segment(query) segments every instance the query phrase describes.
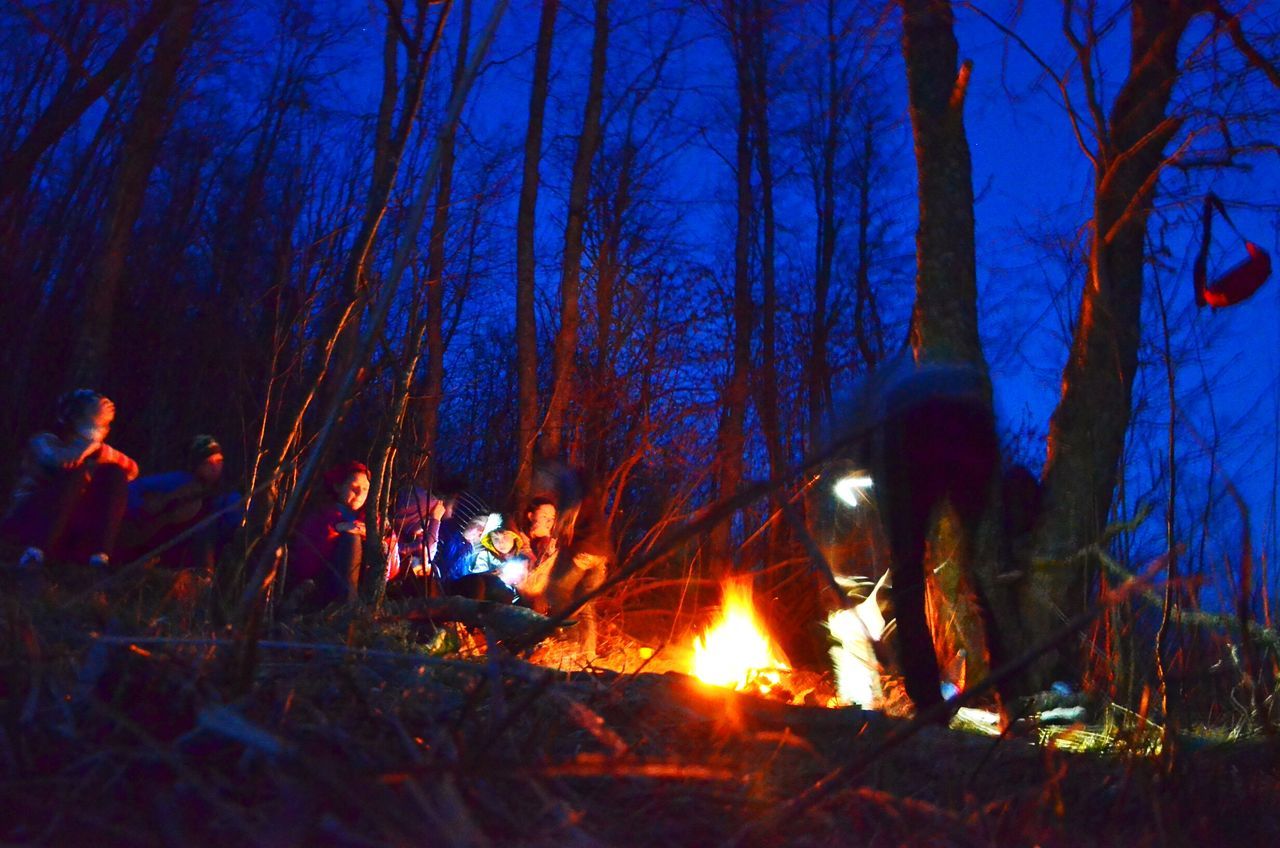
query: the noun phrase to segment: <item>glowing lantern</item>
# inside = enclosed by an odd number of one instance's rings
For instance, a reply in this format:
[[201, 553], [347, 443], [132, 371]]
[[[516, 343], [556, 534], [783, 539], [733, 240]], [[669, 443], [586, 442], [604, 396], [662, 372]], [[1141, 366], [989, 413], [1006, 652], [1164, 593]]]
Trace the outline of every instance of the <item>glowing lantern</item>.
[[740, 690], [750, 688], [766, 692], [781, 679], [780, 672], [790, 670], [786, 660], [772, 642], [754, 610], [749, 578], [726, 581], [723, 587], [723, 604], [719, 619], [701, 636], [694, 640], [693, 674], [706, 683]]

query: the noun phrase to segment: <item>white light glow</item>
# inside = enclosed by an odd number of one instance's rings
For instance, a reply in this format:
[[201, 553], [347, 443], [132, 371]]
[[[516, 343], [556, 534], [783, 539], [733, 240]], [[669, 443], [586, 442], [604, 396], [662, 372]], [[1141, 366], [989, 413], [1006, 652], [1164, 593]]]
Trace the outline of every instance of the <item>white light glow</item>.
[[833, 487], [834, 494], [844, 503], [850, 506], [855, 506], [868, 498], [866, 492], [873, 487], [873, 482], [870, 476], [864, 472], [853, 472], [837, 480]]

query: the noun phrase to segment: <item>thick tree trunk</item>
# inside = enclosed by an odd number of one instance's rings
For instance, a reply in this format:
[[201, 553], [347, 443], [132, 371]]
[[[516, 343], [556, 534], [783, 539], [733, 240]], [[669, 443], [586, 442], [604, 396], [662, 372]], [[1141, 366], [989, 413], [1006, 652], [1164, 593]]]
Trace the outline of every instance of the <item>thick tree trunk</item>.
[[161, 142], [172, 118], [178, 71], [190, 45], [198, 5], [197, 0], [177, 0], [161, 31], [136, 109], [126, 130], [110, 194], [103, 245], [84, 301], [80, 334], [77, 340], [73, 369], [74, 382], [83, 385], [96, 384], [102, 379], [133, 228], [139, 215]]
[[959, 66], [950, 0], [901, 0], [906, 64], [918, 176], [919, 220], [916, 243], [917, 296], [913, 311], [911, 341], [918, 360], [924, 355], [969, 364], [986, 371], [978, 333], [974, 220], [970, 154], [963, 123], [963, 104], [969, 68]]
[[[1165, 0], [1136, 0], [1130, 8], [1131, 50], [1129, 74], [1112, 107], [1097, 154], [1093, 229], [1088, 272], [1070, 355], [1063, 374], [1061, 399], [1051, 419], [1044, 479], [1044, 508], [1034, 542], [1035, 559], [1043, 564], [1035, 569], [1024, 599], [1024, 613], [1040, 635], [1081, 610], [1088, 600], [1094, 572], [1087, 563], [1066, 562], [1074, 553], [1099, 539], [1109, 514], [1125, 436], [1130, 421], [1132, 388], [1141, 334], [1140, 317], [1144, 279], [1146, 223], [1154, 202], [1156, 179], [1165, 158], [1165, 148], [1180, 124], [1166, 115], [1178, 69], [1177, 46], [1199, 4]], [[1040, 671], [1042, 680], [1053, 670], [1046, 664]]]
[[[717, 482], [719, 498], [726, 498], [735, 495], [743, 482], [746, 410], [749, 398], [750, 348], [754, 320], [749, 261], [750, 248], [753, 232], [751, 172], [753, 160], [751, 140], [750, 92], [749, 71], [743, 36], [745, 14], [739, 2], [730, 3], [729, 22], [736, 73], [739, 106], [735, 165], [736, 175], [737, 209], [734, 258], [734, 283], [732, 309], [731, 371], [722, 397], [717, 450]], [[713, 573], [724, 576], [733, 568], [733, 553], [729, 523], [723, 522], [715, 527], [711, 535], [711, 564]]]
[[572, 172], [566, 223], [560, 289], [561, 325], [555, 341], [553, 383], [542, 433], [542, 447], [545, 455], [555, 457], [562, 453], [564, 438], [563, 430], [574, 378], [580, 318], [579, 300], [584, 227], [592, 164], [599, 146], [602, 133], [601, 117], [609, 31], [609, 0], [595, 0], [595, 21], [589, 83], [583, 123]]
[[[934, 360], [966, 363], [987, 372], [978, 332], [975, 239], [970, 155], [963, 122], [963, 104], [970, 67], [959, 63], [950, 0], [900, 0], [903, 12], [903, 47], [908, 76], [909, 98], [918, 172], [919, 210], [916, 299], [912, 317], [911, 341], [917, 361]], [[995, 580], [1003, 568], [1001, 556], [999, 474], [991, 484], [987, 507], [976, 539], [970, 540], [971, 562], [953, 562], [953, 578], [945, 587], [970, 659], [969, 670], [984, 673], [986, 647], [994, 652], [1000, 643], [1018, 644], [1021, 631], [1014, 597]], [[966, 574], [985, 597], [1000, 632], [986, 634], [987, 646], [980, 643], [976, 614], [961, 591]], [[935, 537], [933, 549], [946, 539]]]
[[528, 496], [533, 466], [534, 444], [538, 434], [537, 337], [535, 302], [535, 217], [539, 180], [543, 127], [549, 82], [551, 49], [559, 0], [542, 0], [529, 105], [529, 115], [524, 150], [523, 174], [517, 217], [516, 302], [517, 390], [517, 468], [513, 495], [516, 502], [522, 502]]

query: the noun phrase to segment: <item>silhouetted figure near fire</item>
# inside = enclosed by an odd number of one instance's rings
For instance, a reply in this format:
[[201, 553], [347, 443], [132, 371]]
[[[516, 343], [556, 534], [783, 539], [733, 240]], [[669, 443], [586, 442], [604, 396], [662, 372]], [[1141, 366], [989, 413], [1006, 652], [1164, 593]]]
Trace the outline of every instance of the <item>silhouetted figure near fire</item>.
[[103, 567], [109, 564], [127, 502], [127, 483], [138, 476], [138, 466], [132, 459], [105, 443], [116, 411], [112, 401], [93, 390], [81, 389], [62, 395], [57, 402], [56, 430], [33, 435], [28, 444], [9, 509], [0, 524], [0, 537], [22, 549], [20, 566], [40, 566], [48, 558], [77, 562]]
[[[893, 604], [896, 618], [900, 660], [908, 694], [920, 712], [942, 701], [939, 667], [925, 612], [925, 543], [940, 509], [949, 501], [960, 524], [959, 562], [971, 564], [974, 543], [1001, 460], [985, 375], [968, 364], [913, 362], [909, 348], [898, 361], [875, 372], [857, 398], [845, 431], [862, 445], [873, 479], [880, 516], [890, 547]], [[982, 588], [971, 576], [970, 582], [983, 620], [993, 669], [1002, 656], [998, 631]]]

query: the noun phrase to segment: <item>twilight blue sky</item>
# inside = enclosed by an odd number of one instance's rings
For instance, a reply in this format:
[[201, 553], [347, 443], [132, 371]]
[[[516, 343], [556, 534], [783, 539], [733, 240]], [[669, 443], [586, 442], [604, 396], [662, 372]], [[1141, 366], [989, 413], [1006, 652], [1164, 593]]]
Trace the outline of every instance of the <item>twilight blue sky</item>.
[[[1067, 76], [1072, 97], [1080, 99], [1079, 74], [1061, 28], [1059, 3], [1022, 3], [1021, 16], [1011, 22], [1006, 0], [956, 3], [961, 56], [975, 61], [965, 113], [973, 164], [984, 341], [996, 384], [998, 408], [1008, 430], [1023, 433], [1018, 458], [1039, 466], [1083, 277], [1080, 259], [1091, 202], [1092, 173], [1076, 141], [1058, 91], [1028, 54], [974, 8], [1007, 24], [1056, 72]], [[1209, 186], [1228, 202], [1236, 225], [1275, 256], [1280, 254], [1280, 162], [1259, 152], [1231, 173], [1168, 171], [1151, 229], [1159, 262], [1148, 278], [1147, 327], [1159, 325], [1158, 294], [1165, 300], [1175, 361], [1182, 530], [1204, 567], [1239, 558], [1239, 512], [1224, 495], [1224, 479], [1238, 487], [1247, 499], [1256, 549], [1274, 554], [1280, 358], [1280, 287], [1273, 280], [1245, 304], [1221, 311], [1195, 309], [1190, 275], [1202, 195]], [[615, 93], [639, 72], [677, 8], [686, 15], [684, 49], [673, 59], [663, 87], [684, 103], [655, 143], [664, 153], [664, 191], [680, 215], [671, 225], [674, 239], [707, 266], [724, 268], [731, 227], [732, 76], [722, 42], [693, 7], [615, 6], [626, 34], [615, 36], [611, 88]], [[517, 180], [538, 3], [514, 0], [468, 117], [476, 148], [497, 154], [512, 193]], [[539, 213], [544, 297], [552, 291], [567, 166], [565, 143], [581, 122], [580, 89], [589, 56], [588, 3], [570, 3], [562, 9], [557, 35]], [[1163, 497], [1166, 474], [1163, 459], [1170, 415], [1157, 332], [1149, 332], [1138, 386], [1123, 510]], [[881, 33], [888, 47], [882, 65], [884, 103], [898, 125], [888, 132], [896, 178], [886, 192], [897, 225], [889, 232], [892, 261], [905, 268], [914, 250], [914, 167], [907, 138], [905, 93], [895, 23]], [[1252, 98], [1276, 96], [1258, 81], [1237, 88], [1239, 62], [1223, 39], [1205, 42], [1209, 27], [1202, 21], [1185, 40], [1185, 55], [1212, 55], [1227, 65], [1227, 78], [1189, 77], [1184, 90], [1218, 85], [1225, 108], [1248, 108]], [[353, 58], [353, 70], [337, 83], [357, 112], [374, 110], [380, 28], [372, 19], [346, 46]], [[1114, 94], [1127, 66], [1127, 21], [1120, 15], [1100, 46], [1104, 99]], [[779, 195], [780, 224], [802, 242], [808, 223], [803, 186], [794, 186]], [[1238, 237], [1219, 223], [1211, 268], [1221, 272], [1244, 256]], [[1135, 559], [1155, 554], [1163, 543], [1159, 509], [1146, 532], [1138, 535]], [[499, 241], [510, 235], [511, 220], [493, 222]], [[508, 284], [511, 268], [498, 268], [498, 288]], [[1217, 444], [1212, 466], [1204, 445]]]

